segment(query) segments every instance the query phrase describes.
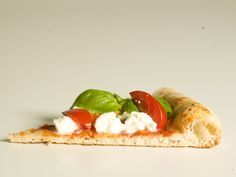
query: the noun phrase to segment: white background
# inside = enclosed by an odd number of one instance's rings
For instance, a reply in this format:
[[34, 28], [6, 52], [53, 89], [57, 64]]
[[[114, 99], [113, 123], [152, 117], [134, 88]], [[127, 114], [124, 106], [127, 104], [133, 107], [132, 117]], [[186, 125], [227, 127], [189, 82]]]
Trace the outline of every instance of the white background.
[[[235, 148], [236, 122], [235, 112], [236, 88], [236, 1], [232, 0], [212, 1], [146, 1], [110, 1], [60, 1], [56, 0], [42, 1], [23, 1], [0, 0], [0, 114], [0, 176], [5, 177], [16, 176], [21, 177], [58, 176], [118, 176], [168, 176], [185, 177], [193, 176], [236, 177], [236, 152]], [[210, 149], [176, 148], [91, 147], [60, 145], [33, 145], [11, 144], [5, 140], [9, 133], [41, 125], [70, 107], [72, 103], [79, 93], [88, 88], [102, 89], [117, 93], [126, 98], [129, 92], [136, 89], [140, 89], [152, 92], [163, 85], [175, 88], [195, 98], [212, 108], [218, 115], [222, 124], [224, 134], [220, 145]]]

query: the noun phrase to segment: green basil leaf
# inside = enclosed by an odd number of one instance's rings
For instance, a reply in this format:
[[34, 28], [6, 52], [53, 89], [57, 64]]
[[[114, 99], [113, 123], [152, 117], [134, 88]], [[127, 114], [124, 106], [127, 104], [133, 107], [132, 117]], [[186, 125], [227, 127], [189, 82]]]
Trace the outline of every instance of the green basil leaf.
[[134, 111], [139, 112], [140, 112], [138, 108], [133, 102], [131, 99], [127, 98], [128, 99], [123, 99], [121, 103], [122, 107], [121, 108], [121, 112], [126, 112], [130, 113]]
[[121, 109], [121, 105], [117, 102], [122, 98], [117, 95], [111, 93], [106, 91], [92, 89], [88, 89], [79, 95], [75, 101], [72, 106], [72, 108], [83, 108], [87, 110], [92, 113], [97, 113], [101, 114], [106, 112], [110, 112], [114, 111], [115, 112], [120, 110]]
[[168, 102], [161, 97], [155, 97], [155, 98], [163, 107], [167, 114], [167, 116], [169, 119], [172, 115], [172, 111], [171, 107]]
[[121, 103], [123, 99], [123, 98], [116, 94], [114, 94], [114, 96], [119, 104], [121, 104]]

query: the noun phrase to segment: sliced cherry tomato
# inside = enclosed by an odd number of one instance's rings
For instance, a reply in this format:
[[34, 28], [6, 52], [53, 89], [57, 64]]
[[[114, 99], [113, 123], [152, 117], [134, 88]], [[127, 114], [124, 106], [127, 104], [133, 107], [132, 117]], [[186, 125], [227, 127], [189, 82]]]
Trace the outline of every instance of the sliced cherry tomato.
[[63, 111], [63, 115], [70, 117], [73, 121], [80, 125], [83, 129], [91, 129], [92, 124], [93, 120], [94, 117], [86, 110], [84, 109], [70, 109], [72, 110], [68, 110], [64, 112]]
[[154, 97], [147, 93], [143, 91], [132, 91], [134, 92], [130, 92], [131, 97], [134, 102], [138, 107], [140, 110], [141, 111], [147, 113], [157, 124], [157, 128], [160, 129], [164, 129], [166, 125], [167, 121], [167, 115], [163, 107], [162, 106]]

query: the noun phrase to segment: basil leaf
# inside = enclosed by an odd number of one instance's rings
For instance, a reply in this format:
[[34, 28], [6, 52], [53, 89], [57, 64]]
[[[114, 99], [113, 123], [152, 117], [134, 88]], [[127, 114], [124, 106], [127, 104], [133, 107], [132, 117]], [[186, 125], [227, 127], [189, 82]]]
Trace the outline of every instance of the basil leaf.
[[122, 107], [121, 108], [121, 112], [126, 112], [130, 113], [134, 111], [139, 112], [140, 112], [138, 108], [133, 102], [131, 99], [127, 98], [128, 99], [123, 99], [121, 103]]
[[85, 109], [92, 113], [97, 113], [101, 114], [107, 112], [114, 112], [118, 111], [121, 109], [121, 105], [118, 102], [118, 98], [120, 102], [120, 98], [123, 99], [117, 95], [111, 93], [106, 91], [92, 89], [88, 89], [79, 95], [75, 101], [72, 106], [72, 108], [76, 108], [76, 107]]
[[161, 97], [155, 97], [155, 98], [163, 107], [167, 114], [167, 116], [169, 119], [172, 115], [172, 110], [168, 102]]
[[114, 94], [114, 96], [119, 104], [121, 104], [121, 103], [123, 99], [123, 98], [116, 94]]

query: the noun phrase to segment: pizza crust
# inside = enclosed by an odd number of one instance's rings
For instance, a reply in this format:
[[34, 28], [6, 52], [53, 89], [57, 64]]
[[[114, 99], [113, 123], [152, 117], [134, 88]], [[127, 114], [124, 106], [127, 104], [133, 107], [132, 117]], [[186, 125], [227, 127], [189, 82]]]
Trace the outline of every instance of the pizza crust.
[[172, 128], [185, 134], [188, 134], [197, 138], [199, 146], [208, 146], [211, 144], [215, 145], [219, 143], [222, 136], [222, 129], [218, 118], [214, 112], [202, 104], [195, 100], [184, 95], [184, 94], [180, 93], [173, 89], [167, 88], [162, 88], [153, 93], [154, 96], [159, 96], [165, 99], [170, 105], [173, 111], [174, 116], [168, 124], [169, 128]]
[[160, 133], [152, 133], [148, 132], [144, 133], [139, 133], [135, 135], [129, 136], [131, 135], [120, 135], [102, 134], [87, 132], [83, 132], [82, 134], [64, 135], [59, 135], [51, 130], [44, 129], [38, 128], [40, 129], [31, 129], [23, 131], [19, 133], [13, 134], [9, 136], [10, 141], [16, 143], [44, 143], [69, 144], [92, 145], [99, 145], [122, 146], [139, 146], [162, 147], [182, 147], [186, 146], [193, 147], [210, 147], [214, 144], [210, 144], [202, 146], [198, 146], [196, 139], [192, 138], [192, 137], [182, 133], [176, 132], [169, 134], [165, 134], [164, 132]]
[[92, 130], [87, 130], [80, 133], [75, 133], [71, 135], [60, 135], [55, 131], [53, 126], [44, 126], [40, 128], [27, 130], [17, 133], [11, 134], [8, 138], [10, 142], [19, 143], [46, 143], [69, 144], [91, 145], [132, 146], [140, 146], [163, 147], [188, 147], [209, 148], [219, 143], [222, 135], [220, 124], [215, 114], [203, 105], [192, 99], [172, 89], [167, 88], [163, 88], [153, 93], [153, 95], [163, 97], [172, 107], [174, 116], [169, 121], [165, 131], [152, 132], [146, 131], [140, 131], [132, 135], [122, 134], [115, 135], [113, 134], [97, 133]]

